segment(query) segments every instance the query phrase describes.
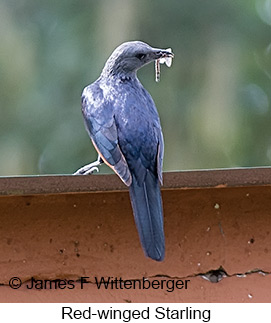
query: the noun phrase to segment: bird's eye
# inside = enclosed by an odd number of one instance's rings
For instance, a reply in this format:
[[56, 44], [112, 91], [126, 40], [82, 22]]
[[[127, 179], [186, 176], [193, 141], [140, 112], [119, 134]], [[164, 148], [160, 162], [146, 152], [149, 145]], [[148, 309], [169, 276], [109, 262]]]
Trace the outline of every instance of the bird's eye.
[[146, 54], [140, 53], [135, 55], [137, 56], [136, 57], [141, 60], [145, 58], [146, 56]]

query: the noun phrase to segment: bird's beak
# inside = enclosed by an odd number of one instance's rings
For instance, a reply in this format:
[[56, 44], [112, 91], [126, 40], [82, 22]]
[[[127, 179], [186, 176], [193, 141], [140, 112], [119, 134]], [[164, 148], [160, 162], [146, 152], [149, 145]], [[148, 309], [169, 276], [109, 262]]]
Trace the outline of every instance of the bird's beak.
[[171, 49], [165, 49], [167, 50], [161, 49], [155, 49], [154, 54], [155, 52], [155, 59], [164, 58], [172, 58], [174, 57], [174, 53], [171, 52]]
[[[164, 63], [169, 67], [171, 66], [174, 55], [171, 48], [169, 48], [165, 50], [163, 49], [157, 49], [154, 51], [155, 55], [155, 57], [154, 59], [156, 63], [157, 68], [159, 68], [158, 64], [164, 64]], [[157, 71], [156, 74], [157, 76]]]

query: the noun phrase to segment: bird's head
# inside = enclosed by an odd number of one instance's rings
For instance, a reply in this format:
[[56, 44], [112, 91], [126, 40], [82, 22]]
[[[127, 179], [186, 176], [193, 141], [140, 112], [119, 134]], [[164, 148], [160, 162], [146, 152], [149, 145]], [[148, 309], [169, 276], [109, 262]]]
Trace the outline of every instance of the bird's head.
[[126, 42], [117, 47], [113, 52], [107, 61], [104, 67], [103, 72], [104, 75], [130, 75], [135, 74], [138, 69], [147, 64], [155, 60], [162, 58], [169, 57], [173, 57], [174, 54], [166, 50], [162, 49], [154, 48], [143, 42], [139, 41], [133, 41], [129, 42]]

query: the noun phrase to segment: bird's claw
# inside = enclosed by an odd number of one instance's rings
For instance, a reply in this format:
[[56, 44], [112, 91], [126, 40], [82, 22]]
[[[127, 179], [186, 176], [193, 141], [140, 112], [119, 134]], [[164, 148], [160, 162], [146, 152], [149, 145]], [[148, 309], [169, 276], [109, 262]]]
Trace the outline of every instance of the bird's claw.
[[88, 175], [93, 173], [96, 172], [94, 171], [99, 172], [99, 168], [96, 166], [94, 165], [98, 165], [98, 162], [95, 162], [84, 166], [79, 169], [74, 173], [72, 174], [75, 175]]
[[99, 172], [99, 168], [97, 167], [93, 167], [91, 168], [82, 174], [84, 175], [88, 175], [94, 173], [96, 170], [97, 174]]

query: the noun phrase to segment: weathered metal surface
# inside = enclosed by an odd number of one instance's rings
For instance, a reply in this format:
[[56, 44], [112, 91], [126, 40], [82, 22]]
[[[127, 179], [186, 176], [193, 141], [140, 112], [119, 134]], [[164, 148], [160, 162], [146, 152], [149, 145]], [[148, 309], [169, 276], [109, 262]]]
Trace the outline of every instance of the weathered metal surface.
[[[127, 189], [115, 175], [82, 176], [53, 176], [4, 178], [0, 178], [0, 282], [7, 285], [11, 277], [19, 277], [24, 283], [22, 287], [16, 291], [7, 286], [0, 286], [0, 301], [63, 301], [94, 302], [98, 301], [119, 302], [127, 301], [138, 302], [212, 302], [231, 301], [236, 302], [271, 301], [271, 295], [268, 289], [271, 269], [271, 171], [269, 168], [243, 169], [181, 172], [165, 174], [165, 184], [162, 192], [165, 217], [166, 255], [165, 262], [159, 263], [145, 258], [141, 250], [133, 218]], [[124, 279], [190, 279], [191, 281], [186, 290], [176, 290], [172, 292], [159, 289], [140, 290], [136, 289], [114, 290], [99, 289], [93, 284], [86, 285], [83, 290], [78, 287], [71, 289], [46, 290], [26, 289], [32, 276], [38, 279], [79, 279], [86, 275], [92, 283], [95, 277], [120, 277]], [[215, 284], [202, 279], [201, 275], [222, 266], [228, 276]]]

